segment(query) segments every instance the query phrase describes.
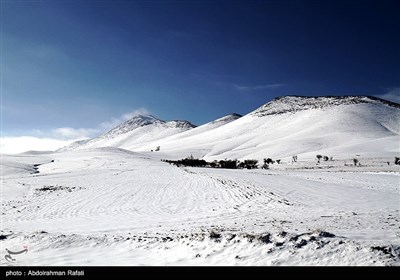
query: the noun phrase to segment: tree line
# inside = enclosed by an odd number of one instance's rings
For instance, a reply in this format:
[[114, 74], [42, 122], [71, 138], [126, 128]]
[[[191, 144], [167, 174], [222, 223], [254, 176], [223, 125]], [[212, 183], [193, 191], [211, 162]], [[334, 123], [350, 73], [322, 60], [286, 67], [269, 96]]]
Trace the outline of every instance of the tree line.
[[[260, 168], [265, 169], [269, 169], [270, 164], [281, 164], [281, 159], [274, 160], [270, 158], [264, 158], [263, 164], [259, 166], [259, 161], [255, 159], [246, 159], [242, 161], [236, 159], [232, 160], [228, 159], [222, 160], [216, 160], [209, 162], [203, 159], [196, 159], [191, 156], [186, 158], [178, 160], [172, 160], [162, 159], [161, 161], [170, 163], [175, 165], [179, 167], [183, 166], [194, 167], [207, 167], [212, 168], [235, 169], [256, 169]], [[319, 164], [321, 159], [325, 161], [332, 161], [333, 157], [318, 155], [316, 157]], [[353, 160], [354, 166], [361, 165], [358, 159], [354, 158]], [[396, 165], [400, 165], [400, 157], [396, 157], [394, 162]], [[292, 163], [297, 161], [297, 156], [293, 156]]]
[[[222, 168], [225, 169], [255, 169], [259, 168], [258, 160], [252, 159], [248, 159], [241, 161], [236, 159], [232, 160], [228, 159], [222, 160], [215, 160], [211, 162], [208, 162], [202, 159], [196, 159], [191, 156], [187, 158], [178, 160], [172, 160], [162, 159], [163, 162], [167, 162], [175, 165], [179, 167], [181, 166], [198, 167]], [[273, 164], [275, 163], [279, 164], [281, 160], [280, 159], [276, 160], [271, 160], [273, 159], [269, 158], [264, 160], [264, 164], [260, 167], [264, 169], [269, 169], [269, 164]]]

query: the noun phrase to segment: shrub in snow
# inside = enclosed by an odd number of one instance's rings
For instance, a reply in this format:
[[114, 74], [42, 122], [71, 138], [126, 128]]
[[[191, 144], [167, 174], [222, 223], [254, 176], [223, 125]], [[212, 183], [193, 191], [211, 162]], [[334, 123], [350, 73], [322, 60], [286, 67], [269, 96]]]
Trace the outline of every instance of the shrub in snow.
[[221, 160], [219, 161], [219, 165], [221, 168], [232, 169], [236, 169], [237, 167], [237, 163], [239, 162], [235, 159], [236, 160], [230, 160], [224, 159], [226, 160]]
[[219, 164], [217, 160], [213, 160], [215, 161], [209, 163], [209, 166], [213, 168], [219, 167]]
[[213, 239], [217, 239], [221, 238], [221, 234], [218, 233], [214, 231], [211, 231], [209, 235], [210, 238]]
[[274, 161], [270, 158], [266, 158], [268, 159], [264, 159], [264, 164], [272, 164], [276, 161]]
[[198, 167], [205, 167], [207, 164], [208, 163], [204, 160], [199, 159], [185, 158], [187, 159], [176, 160], [178, 161], [168, 160], [164, 160], [167, 162], [172, 163], [179, 167], [183, 165], [183, 166]]
[[354, 157], [353, 161], [355, 167], [359, 162], [359, 160], [355, 158]]
[[262, 235], [258, 237], [258, 240], [262, 242], [263, 243], [267, 243], [265, 244], [272, 243], [271, 236], [272, 235], [268, 233], [263, 235]]
[[258, 160], [248, 159], [250, 160], [244, 160], [243, 165], [244, 168], [251, 169], [255, 169], [259, 166], [257, 166]]

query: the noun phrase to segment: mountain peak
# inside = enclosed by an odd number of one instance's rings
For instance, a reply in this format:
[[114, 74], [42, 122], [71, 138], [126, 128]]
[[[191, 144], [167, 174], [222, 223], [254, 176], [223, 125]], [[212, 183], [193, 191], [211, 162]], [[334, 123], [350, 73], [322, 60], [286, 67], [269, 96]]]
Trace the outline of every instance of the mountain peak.
[[328, 107], [343, 105], [359, 104], [363, 103], [378, 104], [385, 104], [390, 106], [399, 108], [400, 106], [399, 104], [384, 100], [376, 97], [368, 96], [317, 96], [313, 97], [307, 96], [282, 96], [274, 99], [259, 108], [250, 114], [258, 116], [263, 116], [276, 114], [291, 113], [311, 109], [320, 109]]
[[148, 114], [144, 115], [146, 114], [139, 114], [132, 117], [132, 118], [127, 121], [133, 120], [137, 120], [150, 121], [150, 122], [153, 121], [160, 120], [152, 115]]
[[226, 115], [211, 122], [211, 124], [222, 123], [228, 123], [235, 120], [240, 118], [241, 117], [243, 116], [241, 115], [236, 113], [233, 113]]
[[191, 129], [196, 127], [197, 126], [188, 121], [184, 120], [173, 120], [166, 123], [173, 126], [173, 127], [185, 129], [186, 130]]
[[152, 124], [163, 123], [165, 122], [151, 115], [137, 115], [120, 124], [106, 133], [101, 136], [106, 138], [113, 137], [116, 135], [119, 135], [127, 133], [137, 128], [146, 126]]
[[128, 126], [126, 125], [132, 126], [132, 125], [136, 127], [141, 126], [143, 126], [158, 122], [164, 122], [159, 119], [151, 115], [137, 115], [128, 120], [116, 127], [123, 126]]

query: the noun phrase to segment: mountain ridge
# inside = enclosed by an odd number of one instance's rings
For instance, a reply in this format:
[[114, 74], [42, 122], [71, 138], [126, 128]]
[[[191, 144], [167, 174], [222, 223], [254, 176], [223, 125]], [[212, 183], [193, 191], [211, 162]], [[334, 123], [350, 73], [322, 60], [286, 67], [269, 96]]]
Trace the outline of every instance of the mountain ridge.
[[[345, 153], [351, 153], [356, 150], [362, 152], [376, 155], [382, 152], [389, 154], [400, 151], [398, 143], [400, 131], [400, 104], [368, 96], [328, 96], [316, 97], [294, 96], [282, 96], [268, 102], [251, 112], [243, 116], [236, 114], [229, 114], [200, 126], [196, 127], [187, 121], [172, 121], [166, 122], [153, 117], [139, 117], [139, 119], [129, 120], [104, 134], [112, 137], [100, 137], [92, 139], [82, 145], [71, 144], [71, 149], [80, 149], [110, 146], [134, 151], [147, 152], [160, 146], [163, 154], [168, 154], [168, 158], [175, 158], [191, 155], [209, 160], [225, 158], [257, 158], [266, 155], [270, 156], [289, 157], [295, 154], [306, 154], [310, 156], [315, 152], [330, 153], [335, 156]], [[136, 127], [139, 122], [142, 126]]]
[[377, 97], [361, 95], [359, 96], [355, 95], [341, 96], [314, 96], [289, 95], [277, 97], [261, 106], [257, 109], [252, 112], [254, 114], [260, 116], [293, 112], [304, 110], [313, 109], [319, 109], [332, 106], [347, 105], [355, 104], [368, 103], [372, 104], [381, 103], [396, 108], [400, 108], [400, 104], [382, 99]]

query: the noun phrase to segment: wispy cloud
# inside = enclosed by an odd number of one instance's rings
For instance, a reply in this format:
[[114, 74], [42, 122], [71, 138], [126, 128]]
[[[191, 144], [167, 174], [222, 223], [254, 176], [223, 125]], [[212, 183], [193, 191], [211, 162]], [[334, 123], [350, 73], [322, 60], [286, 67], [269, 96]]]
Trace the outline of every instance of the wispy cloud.
[[32, 129], [26, 133], [26, 136], [32, 136], [38, 138], [48, 138], [60, 140], [64, 141], [73, 140], [78, 141], [76, 140], [81, 140], [86, 139], [97, 136], [102, 131], [98, 128], [77, 128], [77, 129], [70, 127], [61, 127], [53, 129], [49, 130]]
[[96, 128], [81, 128], [63, 127], [57, 128], [47, 131], [33, 129], [26, 134], [30, 135], [18, 136], [12, 136], [2, 137], [0, 140], [1, 153], [8, 154], [15, 154], [33, 150], [38, 151], [53, 151], [77, 141], [92, 138], [111, 129], [119, 124], [136, 116], [141, 115], [148, 115], [151, 113], [145, 108], [139, 108], [131, 112], [126, 113], [118, 117], [112, 118], [108, 121], [100, 123]]
[[400, 87], [395, 87], [397, 88], [391, 88], [387, 93], [380, 95], [376, 95], [376, 97], [384, 99], [390, 101], [398, 103], [400, 103]]
[[271, 89], [275, 89], [286, 86], [285, 84], [270, 84], [256, 85], [250, 86], [240, 85], [234, 84], [233, 86], [236, 90], [241, 91], [251, 91], [256, 90]]
[[94, 136], [100, 132], [100, 130], [96, 128], [92, 129], [82, 128], [76, 129], [69, 127], [64, 127], [60, 128], [57, 128], [52, 131], [55, 137], [58, 138], [67, 140], [72, 139], [76, 139], [80, 140], [89, 138]]

